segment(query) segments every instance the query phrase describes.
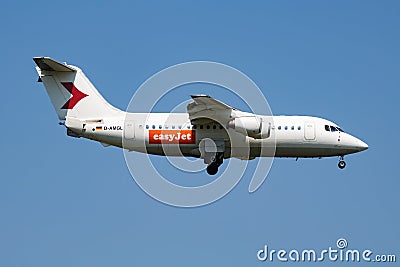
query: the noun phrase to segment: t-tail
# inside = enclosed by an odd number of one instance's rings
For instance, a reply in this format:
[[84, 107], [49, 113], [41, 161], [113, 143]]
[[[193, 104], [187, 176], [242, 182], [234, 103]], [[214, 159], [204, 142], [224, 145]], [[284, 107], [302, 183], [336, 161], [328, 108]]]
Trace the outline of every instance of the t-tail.
[[39, 82], [43, 82], [44, 85], [56, 112], [60, 120], [65, 121], [65, 125], [71, 130], [75, 132], [74, 129], [82, 129], [82, 124], [88, 121], [99, 121], [107, 117], [112, 117], [121, 114], [122, 111], [109, 104], [100, 94], [84, 74], [81, 69], [77, 67], [61, 63], [47, 57], [35, 57], [33, 59], [37, 66], [36, 69], [39, 75]]

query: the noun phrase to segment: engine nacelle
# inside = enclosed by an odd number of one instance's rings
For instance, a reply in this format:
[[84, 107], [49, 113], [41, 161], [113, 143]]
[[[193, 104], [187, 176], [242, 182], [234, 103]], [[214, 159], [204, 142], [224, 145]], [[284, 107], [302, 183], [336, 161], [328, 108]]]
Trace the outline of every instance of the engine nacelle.
[[265, 122], [263, 122], [262, 118], [255, 116], [247, 116], [249, 117], [244, 117], [236, 118], [232, 120], [228, 123], [227, 127], [233, 129], [237, 132], [242, 134], [253, 138], [258, 139], [268, 138], [270, 135], [271, 123]]
[[228, 128], [234, 129], [235, 131], [240, 133], [244, 135], [247, 135], [251, 137], [255, 137], [261, 134], [261, 131], [262, 123], [261, 119], [254, 116], [250, 116], [248, 117], [244, 117], [236, 118], [232, 120], [228, 123]]

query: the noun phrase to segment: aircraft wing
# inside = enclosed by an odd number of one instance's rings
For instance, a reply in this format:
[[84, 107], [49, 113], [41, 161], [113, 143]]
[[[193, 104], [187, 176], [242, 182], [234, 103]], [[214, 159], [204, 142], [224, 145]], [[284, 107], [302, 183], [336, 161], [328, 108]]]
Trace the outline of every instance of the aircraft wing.
[[192, 95], [193, 102], [189, 103], [187, 106], [187, 111], [189, 115], [189, 118], [193, 124], [205, 123], [215, 121], [221, 124], [225, 125], [232, 117], [232, 112], [236, 109], [226, 104], [207, 95]]

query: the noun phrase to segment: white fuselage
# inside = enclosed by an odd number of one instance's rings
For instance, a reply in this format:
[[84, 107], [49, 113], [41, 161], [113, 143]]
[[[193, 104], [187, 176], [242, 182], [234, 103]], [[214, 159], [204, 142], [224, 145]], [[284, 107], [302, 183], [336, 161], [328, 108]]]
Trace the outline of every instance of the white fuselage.
[[[367, 144], [353, 136], [344, 132], [335, 124], [322, 118], [305, 116], [273, 116], [270, 128], [270, 133], [267, 137], [255, 139], [244, 135], [219, 124], [210, 122], [201, 124], [192, 125], [187, 113], [129, 113], [121, 112], [120, 115], [96, 121], [85, 120], [83, 129], [74, 128], [73, 123], [66, 122], [67, 127], [77, 135], [100, 142], [104, 145], [111, 145], [134, 151], [158, 155], [165, 155], [167, 150], [170, 156], [187, 156], [200, 157], [199, 142], [204, 139], [221, 140], [224, 146], [224, 158], [233, 157], [250, 159], [261, 156], [290, 157], [320, 157], [341, 156], [362, 151], [368, 148]], [[240, 152], [230, 153], [232, 146], [239, 147], [250, 147], [250, 152]], [[274, 147], [275, 154], [271, 156], [271, 149], [266, 153], [262, 152], [262, 147]], [[235, 139], [234, 146], [230, 140]]]
[[320, 157], [341, 156], [338, 167], [342, 169], [347, 165], [343, 159], [343, 155], [359, 152], [368, 148], [367, 144], [345, 132], [335, 124], [327, 120], [315, 117], [303, 116], [264, 116], [241, 111], [207, 95], [197, 94], [191, 96], [192, 100], [186, 107], [186, 113], [128, 113], [114, 107], [104, 99], [94, 86], [78, 67], [59, 62], [47, 57], [35, 57], [36, 69], [39, 76], [38, 81], [43, 83], [59, 119], [67, 128], [67, 135], [75, 137], [82, 137], [98, 141], [105, 146], [114, 146], [121, 147], [127, 150], [157, 155], [178, 156], [188, 156], [202, 158], [207, 166], [207, 174], [215, 175], [224, 158], [254, 159], [256, 157]]

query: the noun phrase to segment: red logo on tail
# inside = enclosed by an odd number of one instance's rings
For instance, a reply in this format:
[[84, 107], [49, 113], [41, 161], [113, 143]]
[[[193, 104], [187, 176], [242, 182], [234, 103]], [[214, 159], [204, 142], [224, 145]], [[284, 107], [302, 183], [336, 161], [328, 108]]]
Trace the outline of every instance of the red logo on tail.
[[61, 108], [62, 109], [72, 109], [79, 101], [85, 97], [89, 96], [82, 92], [77, 88], [75, 86], [72, 82], [62, 82], [61, 84], [70, 92], [72, 96]]

